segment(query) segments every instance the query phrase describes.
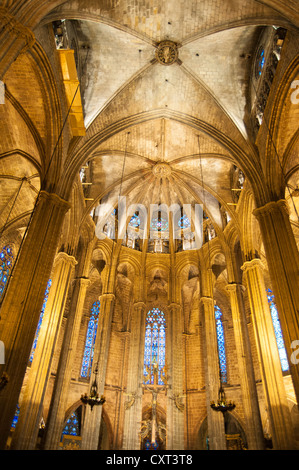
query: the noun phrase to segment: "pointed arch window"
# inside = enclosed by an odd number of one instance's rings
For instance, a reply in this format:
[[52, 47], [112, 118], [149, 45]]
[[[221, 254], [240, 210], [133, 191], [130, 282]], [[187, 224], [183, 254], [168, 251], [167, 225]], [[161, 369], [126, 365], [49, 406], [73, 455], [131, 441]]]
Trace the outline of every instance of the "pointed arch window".
[[276, 339], [279, 355], [282, 369], [283, 373], [289, 370], [289, 365], [288, 361], [282, 333], [281, 326], [276, 305], [274, 296], [273, 292], [269, 289], [267, 289], [267, 296], [271, 314]]
[[31, 353], [29, 359], [29, 366], [32, 363], [39, 335], [40, 330], [42, 323], [45, 310], [52, 282], [51, 278], [50, 280], [49, 278], [46, 289], [45, 293], [44, 298], [42, 309], [41, 311], [39, 320], [35, 335], [34, 341], [32, 346]]
[[13, 256], [12, 249], [10, 245], [7, 245], [2, 248], [0, 255], [0, 299], [3, 293], [13, 264]]
[[218, 349], [219, 363], [221, 378], [221, 382], [223, 383], [227, 383], [227, 367], [226, 356], [225, 345], [224, 330], [222, 320], [222, 312], [219, 306], [215, 305], [214, 309], [215, 313], [216, 327], [217, 339]]
[[65, 435], [80, 436], [81, 424], [81, 407], [80, 407], [72, 413], [67, 420], [65, 424], [64, 428], [62, 432], [62, 436]]
[[153, 365], [158, 364], [158, 385], [164, 385], [163, 376], [165, 374], [164, 370], [165, 366], [165, 345], [166, 321], [164, 313], [158, 308], [154, 308], [148, 312], [146, 316], [145, 335], [144, 365], [144, 371], [145, 383], [150, 384], [154, 383]]
[[85, 378], [89, 378], [91, 374], [92, 363], [93, 361], [94, 347], [96, 338], [100, 308], [100, 301], [95, 301], [92, 306], [91, 309], [90, 317], [87, 329], [85, 345], [82, 365], [81, 372], [81, 377]]

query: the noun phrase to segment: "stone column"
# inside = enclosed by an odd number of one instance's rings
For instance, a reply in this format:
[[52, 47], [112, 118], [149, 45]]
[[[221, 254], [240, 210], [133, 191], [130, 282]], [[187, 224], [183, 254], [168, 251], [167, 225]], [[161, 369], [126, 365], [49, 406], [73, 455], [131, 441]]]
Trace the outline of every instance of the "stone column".
[[73, 367], [77, 349], [84, 303], [87, 290], [90, 280], [84, 277], [81, 277], [74, 280], [74, 283], [70, 307], [67, 320], [65, 331], [57, 372], [51, 403], [47, 420], [43, 445], [43, 450], [57, 450], [63, 429], [69, 389], [71, 380]]
[[146, 305], [142, 302], [138, 302], [134, 304], [134, 312], [132, 317], [128, 368], [127, 391], [127, 399], [125, 403], [125, 414], [123, 440], [123, 450], [140, 450], [140, 437], [139, 433], [141, 428], [142, 412], [142, 389], [141, 385], [143, 382], [144, 334], [145, 328], [145, 311]]
[[28, 379], [20, 409], [20, 413], [13, 439], [11, 448], [18, 450], [35, 450], [43, 408], [43, 402], [50, 373], [54, 353], [59, 333], [73, 269], [76, 263], [75, 258], [63, 252], [59, 252], [56, 257], [54, 263], [52, 279], [52, 283], [40, 330], [37, 344], [31, 367], [29, 372]]
[[268, 411], [273, 443], [274, 448], [278, 450], [294, 449], [293, 444], [293, 433], [281, 368], [280, 360], [277, 347], [274, 329], [266, 293], [262, 269], [263, 265], [260, 259], [254, 259], [243, 264], [242, 268], [247, 286], [252, 315], [256, 342], [266, 403]]
[[50, 275], [64, 217], [66, 212], [69, 208], [69, 204], [56, 195], [41, 191], [28, 231], [15, 266], [1, 307], [0, 332], [0, 338], [5, 344], [6, 364], [0, 367], [0, 376], [5, 371], [9, 377], [9, 382], [1, 392], [0, 397], [0, 448], [4, 449], [17, 405], [31, 350], [43, 303], [44, 295]]
[[292, 345], [292, 341], [298, 341], [299, 335], [299, 254], [289, 218], [289, 211], [287, 202], [284, 199], [276, 202], [271, 202], [255, 210], [254, 214], [258, 219], [260, 227], [267, 260], [268, 267], [282, 330], [295, 392], [297, 399], [299, 404], [299, 364], [291, 358], [293, 352]]
[[168, 364], [170, 364], [169, 370], [167, 370], [170, 380], [170, 388], [167, 393], [168, 397], [167, 406], [167, 420], [166, 424], [167, 430], [167, 449], [176, 450], [184, 450], [184, 409], [183, 386], [183, 380], [182, 333], [181, 306], [176, 303], [171, 303], [169, 307], [169, 313], [167, 325], [167, 357], [169, 357]]
[[226, 290], [228, 291], [230, 298], [234, 332], [239, 370], [243, 406], [244, 410], [244, 418], [246, 425], [246, 435], [249, 450], [264, 450], [264, 440], [255, 379], [248, 331], [243, 299], [243, 294], [244, 286], [236, 283], [231, 283], [226, 286]]
[[[98, 365], [98, 377], [97, 375], [98, 392], [100, 396], [104, 393], [105, 381], [110, 339], [114, 302], [115, 296], [111, 293], [105, 293], [100, 296], [100, 312], [99, 317], [101, 320], [97, 334], [95, 345], [91, 375], [90, 386], [94, 380], [94, 371], [96, 366]], [[98, 450], [100, 428], [102, 413], [102, 406], [95, 406], [91, 412], [89, 405], [86, 405], [86, 411], [83, 428], [82, 437], [82, 450]]]
[[206, 398], [207, 408], [207, 420], [208, 426], [209, 448], [212, 450], [226, 450], [226, 445], [224, 419], [222, 413], [212, 410], [210, 406], [211, 401], [216, 401], [218, 398], [218, 394], [220, 385], [219, 368], [218, 348], [214, 306], [214, 302], [212, 297], [203, 296], [200, 300], [200, 307], [202, 311], [201, 317], [202, 319], [204, 340], [205, 370]]

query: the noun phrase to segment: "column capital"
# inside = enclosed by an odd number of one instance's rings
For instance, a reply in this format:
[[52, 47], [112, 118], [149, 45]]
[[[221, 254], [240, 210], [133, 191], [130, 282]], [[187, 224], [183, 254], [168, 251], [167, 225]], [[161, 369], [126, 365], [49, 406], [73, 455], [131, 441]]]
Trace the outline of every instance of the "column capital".
[[273, 211], [277, 211], [278, 210], [284, 212], [288, 215], [289, 215], [289, 207], [287, 202], [285, 199], [281, 199], [277, 201], [271, 201], [267, 203], [263, 206], [257, 208], [253, 210], [253, 214], [258, 218], [262, 217], [264, 215]]
[[104, 300], [113, 300], [115, 299], [115, 295], [112, 293], [104, 293], [99, 296], [99, 300], [100, 302]]
[[44, 190], [41, 190], [38, 197], [41, 199], [47, 200], [51, 200], [55, 205], [59, 207], [59, 206], [66, 211], [70, 209], [71, 205], [70, 202], [65, 200], [55, 193], [50, 193]]
[[181, 307], [181, 305], [179, 303], [175, 302], [171, 302], [168, 307], [171, 309], [174, 308], [180, 309]]
[[90, 283], [91, 282], [89, 278], [83, 277], [77, 277], [73, 279], [72, 284], [78, 283], [82, 285], [86, 285], [88, 287]]
[[244, 292], [246, 289], [244, 285], [239, 283], [231, 282], [233, 283], [230, 283], [225, 286], [225, 290], [229, 292], [234, 292], [238, 289], [236, 288], [240, 288], [240, 290]]
[[255, 258], [249, 261], [246, 261], [241, 267], [242, 271], [246, 272], [251, 269], [255, 269], [253, 268], [258, 267], [262, 269], [264, 269], [265, 268], [263, 263], [261, 259], [259, 258]]
[[64, 261], [69, 262], [72, 266], [73, 268], [76, 264], [77, 266], [77, 261], [73, 256], [66, 254], [68, 253], [62, 252], [58, 252], [55, 258], [54, 262], [54, 266], [58, 263], [62, 261]]
[[204, 305], [211, 306], [214, 308], [214, 301], [212, 297], [210, 297], [204, 296], [200, 298], [200, 303]]
[[134, 308], [137, 309], [144, 309], [146, 308], [146, 304], [142, 301], [138, 301], [134, 303]]

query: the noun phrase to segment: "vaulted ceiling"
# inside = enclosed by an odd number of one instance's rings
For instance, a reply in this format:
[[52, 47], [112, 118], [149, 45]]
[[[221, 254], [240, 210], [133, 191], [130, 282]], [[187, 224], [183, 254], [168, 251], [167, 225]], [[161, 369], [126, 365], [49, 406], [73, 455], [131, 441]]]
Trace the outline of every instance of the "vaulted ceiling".
[[[219, 206], [232, 215], [235, 209], [234, 174], [236, 166], [260, 177], [260, 164], [252, 138], [250, 115], [252, 106], [251, 82], [258, 44], [265, 27], [280, 26], [292, 30], [296, 29], [290, 20], [290, 11], [286, 17], [274, 2], [231, 0], [158, 1], [106, 0], [78, 0], [62, 3], [47, 14], [34, 29], [36, 37], [47, 51], [55, 49], [55, 41], [46, 44], [44, 31], [56, 20], [66, 20], [71, 43], [76, 52], [77, 66], [86, 130], [86, 135], [73, 144], [65, 162], [65, 178], [60, 186], [65, 188], [78, 177], [79, 169], [88, 161], [90, 186], [86, 203], [86, 214], [102, 200], [109, 201], [114, 205], [119, 195], [126, 195], [130, 203], [151, 204], [161, 200], [167, 204], [204, 203], [207, 212], [215, 223], [221, 225]], [[40, 88], [36, 77], [29, 81], [33, 85], [31, 105], [28, 94], [24, 97], [18, 90], [19, 70], [30, 72], [30, 60], [22, 57], [7, 73], [8, 90], [21, 104], [38, 131], [38, 135], [32, 148], [38, 154], [36, 142], [43, 142], [48, 113], [42, 108], [33, 106]], [[156, 171], [158, 163], [164, 163], [164, 178]], [[39, 156], [35, 158], [37, 169], [43, 158]], [[161, 46], [166, 40], [169, 48], [162, 50]], [[288, 9], [295, 9], [291, 1]]]

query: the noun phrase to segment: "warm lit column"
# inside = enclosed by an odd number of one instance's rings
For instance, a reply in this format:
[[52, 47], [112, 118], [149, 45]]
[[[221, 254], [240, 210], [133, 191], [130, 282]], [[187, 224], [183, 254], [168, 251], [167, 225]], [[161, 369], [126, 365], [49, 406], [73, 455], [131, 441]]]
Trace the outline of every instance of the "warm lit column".
[[43, 406], [43, 402], [50, 373], [55, 348], [58, 338], [71, 278], [76, 261], [74, 257], [60, 251], [55, 258], [52, 277], [52, 283], [43, 317], [36, 348], [30, 370], [22, 401], [20, 405], [20, 413], [13, 439], [11, 449], [23, 450], [35, 449], [39, 430], [39, 426], [42, 416]]
[[172, 302], [169, 307], [169, 315], [167, 321], [167, 336], [166, 340], [167, 362], [167, 368], [166, 372], [169, 377], [169, 383], [170, 387], [167, 393], [168, 398], [167, 405], [167, 448], [173, 450], [184, 450], [184, 409], [183, 386], [183, 377], [182, 338], [181, 305]]
[[299, 254], [289, 218], [288, 204], [284, 199], [276, 202], [271, 202], [262, 207], [255, 210], [254, 212], [259, 222], [271, 281], [277, 307], [288, 358], [288, 360], [293, 381], [297, 402], [299, 402], [299, 367], [298, 360], [292, 361], [292, 343], [299, 340]]
[[145, 311], [146, 305], [142, 302], [138, 302], [134, 304], [134, 312], [132, 317], [130, 343], [128, 367], [127, 390], [127, 395], [125, 403], [125, 417], [124, 422], [123, 445], [124, 450], [140, 450], [140, 435], [142, 415], [142, 390], [143, 376], [144, 354], [145, 322]]
[[47, 284], [50, 276], [62, 225], [65, 214], [69, 207], [68, 203], [54, 194], [48, 194], [42, 190], [25, 239], [23, 244], [4, 298], [1, 309], [0, 330], [0, 339], [4, 342], [5, 348], [6, 364], [0, 367], [1, 375], [4, 370], [9, 375], [9, 382], [1, 392], [0, 397], [0, 448], [5, 448], [6, 442], [17, 405], [31, 350], [42, 307]]
[[220, 384], [218, 351], [216, 325], [214, 307], [214, 302], [212, 297], [201, 297], [200, 302], [200, 307], [202, 311], [201, 316], [203, 328], [205, 367], [205, 377], [206, 393], [207, 413], [209, 448], [212, 450], [226, 450], [226, 445], [224, 421], [222, 413], [212, 410], [210, 406], [211, 401], [215, 401], [218, 399], [218, 395]]
[[60, 355], [56, 378], [50, 407], [46, 425], [43, 447], [46, 450], [57, 450], [63, 429], [66, 409], [68, 397], [68, 393], [71, 380], [73, 367], [77, 349], [84, 304], [86, 293], [90, 280], [84, 277], [74, 279], [71, 302], [66, 324], [64, 337]]
[[274, 329], [265, 288], [262, 263], [260, 259], [254, 259], [243, 264], [242, 268], [247, 286], [254, 328], [256, 343], [258, 354], [265, 397], [271, 430], [274, 449], [279, 450], [293, 449], [293, 441], [292, 428], [283, 379], [279, 355], [275, 335]]
[[[95, 379], [94, 372], [95, 368], [98, 364], [98, 377], [97, 375], [98, 392], [100, 396], [105, 393], [104, 392], [107, 364], [110, 341], [112, 319], [115, 295], [111, 293], [105, 293], [100, 296], [100, 310], [99, 317], [100, 321], [96, 339], [93, 360], [93, 364], [91, 373], [90, 386]], [[91, 412], [89, 405], [86, 405], [86, 411], [82, 435], [82, 450], [96, 450], [98, 449], [102, 410], [102, 406], [95, 406]]]
[[231, 283], [226, 286], [230, 299], [234, 333], [239, 371], [242, 396], [242, 400], [244, 412], [244, 418], [246, 425], [246, 436], [249, 450], [260, 450], [264, 449], [264, 440], [256, 386], [252, 359], [251, 350], [243, 299], [243, 294], [244, 286], [236, 283]]

